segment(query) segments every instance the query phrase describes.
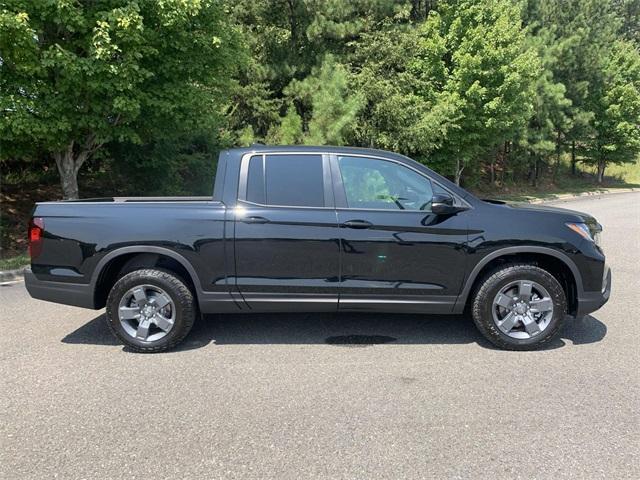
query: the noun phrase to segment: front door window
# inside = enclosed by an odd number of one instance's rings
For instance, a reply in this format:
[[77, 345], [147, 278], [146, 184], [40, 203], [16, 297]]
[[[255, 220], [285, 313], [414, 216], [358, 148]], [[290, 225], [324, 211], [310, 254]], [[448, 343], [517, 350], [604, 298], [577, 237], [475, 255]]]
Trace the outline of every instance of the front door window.
[[347, 202], [349, 208], [362, 209], [404, 210], [417, 211], [430, 211], [433, 194], [433, 189], [430, 180], [409, 168], [393, 162], [371, 158], [340, 156], [338, 160]]

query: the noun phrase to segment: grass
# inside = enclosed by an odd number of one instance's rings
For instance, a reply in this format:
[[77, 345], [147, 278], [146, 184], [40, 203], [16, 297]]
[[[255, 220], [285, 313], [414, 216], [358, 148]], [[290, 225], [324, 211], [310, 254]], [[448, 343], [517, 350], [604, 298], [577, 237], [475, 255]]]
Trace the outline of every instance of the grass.
[[615, 177], [620, 179], [629, 184], [633, 184], [640, 187], [640, 159], [634, 163], [617, 165], [612, 165], [608, 166], [606, 171], [606, 175]]
[[0, 271], [12, 270], [29, 265], [30, 263], [30, 259], [28, 255], [19, 255], [14, 257], [4, 259], [0, 259]]

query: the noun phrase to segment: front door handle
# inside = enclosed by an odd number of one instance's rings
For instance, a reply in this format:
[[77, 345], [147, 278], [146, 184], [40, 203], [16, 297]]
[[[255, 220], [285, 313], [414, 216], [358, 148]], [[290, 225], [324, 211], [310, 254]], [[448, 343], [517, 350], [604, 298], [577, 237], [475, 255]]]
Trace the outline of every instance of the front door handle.
[[357, 229], [367, 229], [372, 227], [373, 225], [372, 223], [365, 220], [362, 220], [357, 219], [353, 220], [345, 221], [342, 225], [343, 227]]
[[269, 219], [259, 216], [247, 216], [242, 219], [242, 222], [246, 223], [255, 224], [264, 224], [269, 223]]

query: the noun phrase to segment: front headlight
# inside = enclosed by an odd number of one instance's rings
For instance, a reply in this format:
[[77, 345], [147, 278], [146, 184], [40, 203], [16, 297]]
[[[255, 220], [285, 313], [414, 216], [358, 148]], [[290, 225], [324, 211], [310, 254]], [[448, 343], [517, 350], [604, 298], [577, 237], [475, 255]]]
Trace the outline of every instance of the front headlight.
[[602, 230], [598, 230], [600, 231], [595, 231], [593, 234], [593, 239], [595, 243], [598, 247], [601, 247], [601, 242]]
[[601, 246], [601, 235], [602, 229], [600, 225], [595, 226], [591, 226], [584, 223], [566, 223], [566, 226], [586, 239], [594, 242], [597, 246]]

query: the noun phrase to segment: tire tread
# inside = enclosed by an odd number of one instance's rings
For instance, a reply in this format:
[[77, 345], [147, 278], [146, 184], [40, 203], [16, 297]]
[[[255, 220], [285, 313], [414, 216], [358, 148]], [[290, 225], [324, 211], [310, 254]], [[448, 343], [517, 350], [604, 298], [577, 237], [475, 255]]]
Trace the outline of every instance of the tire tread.
[[[490, 271], [481, 279], [474, 293], [471, 308], [471, 315], [476, 326], [486, 339], [501, 349], [521, 351], [534, 350], [543, 347], [555, 338], [563, 324], [563, 320], [567, 310], [566, 295], [558, 280], [549, 272], [535, 265], [518, 263], [498, 267]], [[555, 322], [551, 329], [543, 332], [542, 336], [537, 342], [529, 343], [509, 342], [498, 329], [492, 318], [486, 319], [483, 310], [488, 302], [492, 303], [493, 299], [489, 296], [489, 291], [502, 281], [514, 275], [544, 276], [548, 283], [545, 288], [551, 289], [550, 293], [557, 295], [560, 300], [560, 305], [554, 304], [554, 308], [559, 308], [562, 316], [559, 320]]]
[[[109, 329], [119, 340], [132, 350], [139, 353], [157, 353], [175, 348], [187, 336], [194, 324], [197, 312], [193, 293], [179, 276], [168, 270], [156, 268], [145, 268], [132, 271], [120, 277], [111, 290], [107, 300], [106, 316]], [[130, 288], [129, 283], [139, 279], [141, 284], [150, 279], [162, 282], [167, 282], [173, 290], [171, 293], [177, 296], [183, 318], [179, 334], [172, 338], [169, 343], [152, 346], [144, 346], [133, 344], [119, 332], [113, 323], [119, 321], [117, 314], [112, 311], [113, 295], [121, 295]]]

